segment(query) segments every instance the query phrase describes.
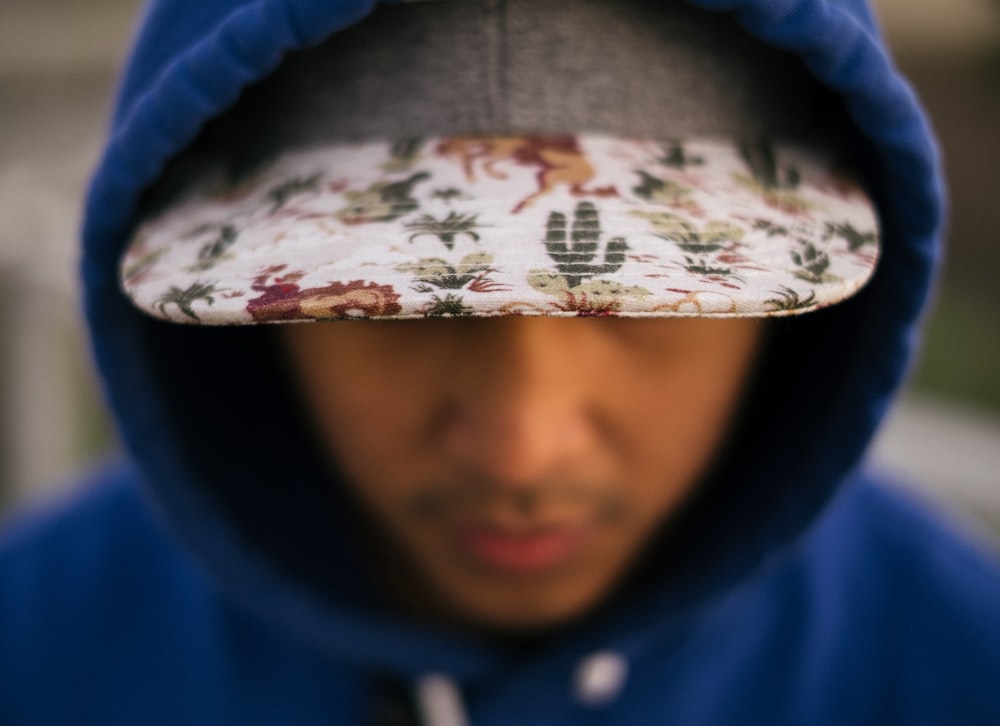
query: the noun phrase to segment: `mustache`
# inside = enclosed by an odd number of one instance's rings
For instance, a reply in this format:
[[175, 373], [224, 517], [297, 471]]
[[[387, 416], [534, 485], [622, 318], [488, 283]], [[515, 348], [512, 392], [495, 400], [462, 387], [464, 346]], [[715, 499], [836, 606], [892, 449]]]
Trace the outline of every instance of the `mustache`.
[[412, 495], [406, 503], [407, 511], [423, 519], [436, 519], [459, 515], [500, 511], [528, 520], [555, 512], [588, 513], [604, 518], [620, 518], [626, 511], [625, 499], [614, 487], [579, 481], [548, 480], [521, 486], [500, 484], [483, 479], [472, 479], [449, 483], [440, 483]]

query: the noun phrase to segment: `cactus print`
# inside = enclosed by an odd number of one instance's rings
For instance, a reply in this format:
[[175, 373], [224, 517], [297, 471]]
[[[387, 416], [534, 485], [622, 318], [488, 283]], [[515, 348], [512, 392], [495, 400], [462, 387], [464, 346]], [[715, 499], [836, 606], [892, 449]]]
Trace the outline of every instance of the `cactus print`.
[[585, 136], [428, 138], [344, 145], [290, 154], [230, 188], [208, 185], [141, 226], [122, 260], [122, 287], [139, 308], [162, 319], [195, 324], [241, 324], [350, 317], [403, 318], [480, 315], [765, 316], [797, 314], [835, 303], [855, 293], [872, 274], [880, 248], [873, 204], [839, 164], [814, 152], [770, 143], [734, 144], [694, 139], [646, 140]]

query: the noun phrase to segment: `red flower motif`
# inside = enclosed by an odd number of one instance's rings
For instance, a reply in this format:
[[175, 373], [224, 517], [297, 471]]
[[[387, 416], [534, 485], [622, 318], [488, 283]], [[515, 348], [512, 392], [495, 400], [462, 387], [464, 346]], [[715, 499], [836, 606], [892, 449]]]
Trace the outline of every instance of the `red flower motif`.
[[262, 294], [248, 302], [246, 310], [257, 322], [303, 319], [333, 319], [351, 317], [384, 317], [398, 314], [401, 310], [399, 296], [391, 286], [357, 280], [346, 283], [334, 281], [323, 287], [302, 289], [297, 283], [304, 273], [293, 272], [274, 279], [273, 284], [266, 284], [269, 276], [266, 272], [256, 278], [252, 288]]

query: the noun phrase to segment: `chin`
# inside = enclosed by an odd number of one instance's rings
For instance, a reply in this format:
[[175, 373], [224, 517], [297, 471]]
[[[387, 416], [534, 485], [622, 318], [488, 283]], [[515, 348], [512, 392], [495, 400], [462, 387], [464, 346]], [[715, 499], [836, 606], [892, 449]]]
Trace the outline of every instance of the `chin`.
[[525, 584], [495, 583], [485, 586], [479, 584], [465, 588], [460, 593], [454, 589], [441, 594], [455, 607], [457, 619], [478, 630], [525, 635], [567, 626], [591, 613], [604, 601], [613, 586], [603, 578], [597, 582], [572, 583], [554, 577], [554, 581]]

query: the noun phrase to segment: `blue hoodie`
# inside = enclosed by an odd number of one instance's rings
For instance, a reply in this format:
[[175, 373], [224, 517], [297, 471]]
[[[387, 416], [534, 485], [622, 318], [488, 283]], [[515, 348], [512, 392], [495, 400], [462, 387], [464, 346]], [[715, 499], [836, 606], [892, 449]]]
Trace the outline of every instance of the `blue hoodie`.
[[314, 45], [372, 12], [374, 0], [152, 0], [122, 81], [109, 141], [87, 197], [82, 272], [94, 351], [127, 453], [123, 461], [96, 476], [76, 502], [8, 528], [0, 548], [0, 724], [372, 724], [409, 689], [452, 692], [470, 724], [1000, 724], [1000, 568], [896, 490], [871, 480], [862, 464], [868, 442], [906, 370], [937, 259], [943, 197], [938, 156], [922, 111], [888, 58], [870, 10], [861, 0], [689, 0], [694, 6], [732, 14], [754, 38], [799, 56], [818, 81], [842, 97], [884, 226], [884, 254], [873, 280], [855, 299], [788, 324], [773, 334], [743, 426], [724, 466], [647, 568], [654, 580], [621, 595], [590, 617], [526, 648], [448, 633], [382, 611], [334, 494], [316, 482], [322, 468], [295, 421], [265, 337], [251, 331], [164, 325], [135, 312], [119, 289], [117, 267], [144, 192], [205, 124], [294, 50]]

